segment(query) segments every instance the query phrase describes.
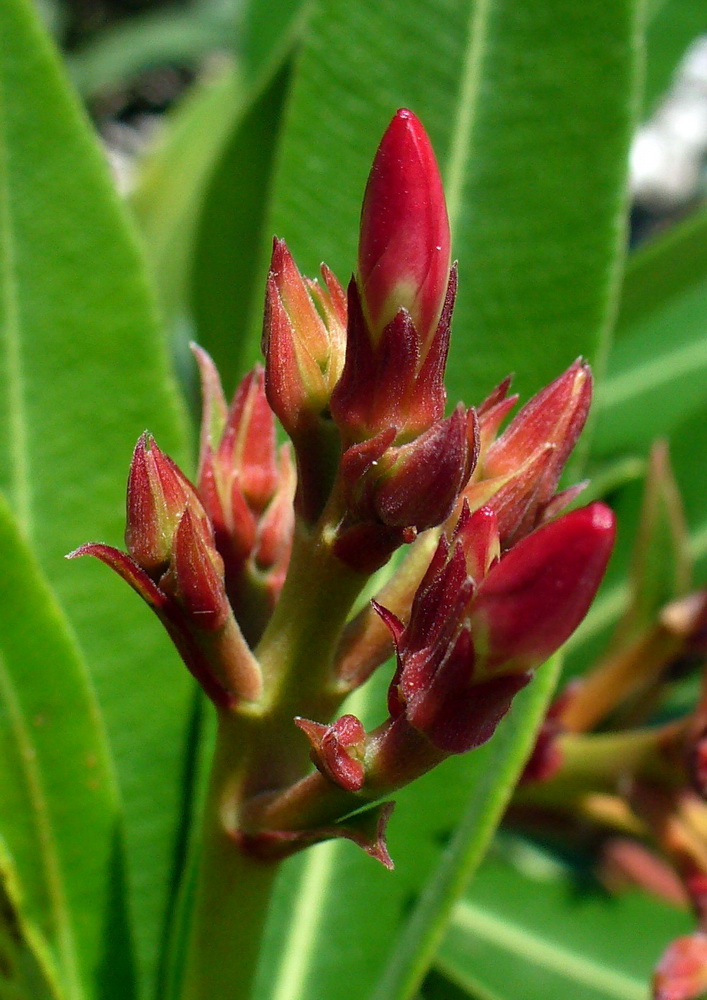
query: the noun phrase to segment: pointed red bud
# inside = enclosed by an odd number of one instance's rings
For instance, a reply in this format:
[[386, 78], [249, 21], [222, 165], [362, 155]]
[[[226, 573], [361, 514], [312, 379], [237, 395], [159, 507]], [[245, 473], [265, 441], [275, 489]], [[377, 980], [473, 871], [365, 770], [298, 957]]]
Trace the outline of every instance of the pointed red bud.
[[265, 395], [264, 370], [258, 365], [246, 375], [236, 391], [231, 407], [227, 410], [216, 368], [206, 352], [192, 345], [201, 373], [203, 408], [199, 478], [199, 494], [213, 525], [216, 545], [225, 563], [226, 589], [238, 617], [254, 619], [256, 606], [266, 614], [271, 610], [282, 586], [289, 561], [294, 525], [293, 500], [295, 485], [295, 474], [288, 446], [276, 451], [275, 420]]
[[476, 670], [478, 677], [527, 671], [541, 664], [564, 643], [585, 616], [603, 577], [613, 546], [615, 534], [615, 518], [609, 508], [599, 502], [565, 515], [558, 520], [540, 528], [513, 547], [482, 581], [470, 609], [470, 621], [477, 659]]
[[300, 274], [284, 241], [275, 239], [267, 285], [262, 347], [266, 360], [266, 387], [267, 399], [288, 433], [295, 434], [328, 408], [330, 396], [343, 367], [346, 332], [346, 303], [343, 291], [330, 270], [322, 267], [322, 283], [305, 280]]
[[503, 548], [508, 548], [545, 520], [565, 464], [585, 424], [591, 402], [592, 380], [590, 367], [580, 359], [525, 405], [498, 439], [489, 444], [513, 397], [505, 398], [510, 381], [503, 382], [482, 406], [480, 416], [482, 445], [481, 458], [475, 479], [466, 493], [471, 506], [487, 503], [497, 511]]
[[503, 475], [517, 468], [525, 459], [539, 448], [553, 445], [552, 477], [555, 483], [585, 424], [591, 402], [592, 388], [591, 369], [579, 358], [565, 372], [537, 394], [522, 408], [504, 433], [489, 449], [484, 462], [484, 473], [490, 476]]
[[133, 454], [127, 489], [127, 508], [126, 545], [131, 556], [153, 579], [158, 579], [167, 567], [171, 557], [174, 534], [185, 510], [190, 507], [198, 519], [206, 520], [206, 515], [192, 485], [173, 461], [160, 450], [149, 434], [143, 434], [138, 441]]
[[420, 122], [412, 112], [402, 109], [394, 116], [379, 145], [368, 180], [362, 209], [358, 267], [358, 280], [365, 315], [374, 341], [378, 340], [383, 329], [402, 308], [408, 312], [423, 344], [428, 345], [436, 330], [447, 290], [450, 266], [450, 233], [442, 181], [429, 138]]

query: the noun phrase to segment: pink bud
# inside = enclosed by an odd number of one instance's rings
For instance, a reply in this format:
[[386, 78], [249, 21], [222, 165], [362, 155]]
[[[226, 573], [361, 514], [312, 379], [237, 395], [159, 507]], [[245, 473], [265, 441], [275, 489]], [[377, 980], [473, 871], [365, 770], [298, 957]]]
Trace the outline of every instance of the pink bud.
[[603, 577], [613, 546], [615, 534], [615, 518], [609, 508], [599, 502], [575, 511], [539, 529], [521, 541], [508, 552], [481, 583], [470, 610], [470, 621], [477, 659], [476, 672], [477, 677], [528, 671], [542, 663], [565, 642], [584, 617]]
[[450, 233], [442, 182], [429, 138], [420, 122], [412, 112], [402, 109], [394, 116], [379, 145], [368, 180], [362, 208], [358, 269], [358, 280], [364, 311], [373, 338], [377, 342], [383, 329], [402, 308], [408, 312], [422, 342], [427, 346], [435, 332], [447, 291], [450, 265]]
[[653, 981], [653, 1000], [695, 1000], [703, 995], [707, 988], [707, 934], [699, 931], [689, 935], [680, 937], [671, 943], [664, 953], [655, 971]]

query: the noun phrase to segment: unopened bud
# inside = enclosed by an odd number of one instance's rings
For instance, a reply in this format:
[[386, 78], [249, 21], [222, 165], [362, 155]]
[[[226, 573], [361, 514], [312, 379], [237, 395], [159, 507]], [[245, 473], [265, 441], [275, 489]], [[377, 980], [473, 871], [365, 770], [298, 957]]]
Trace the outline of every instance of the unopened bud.
[[275, 239], [267, 285], [262, 347], [266, 358], [266, 390], [268, 401], [289, 434], [295, 436], [327, 409], [331, 394], [343, 367], [346, 332], [346, 303], [344, 293], [330, 270], [322, 267], [322, 284], [304, 279], [300, 274], [284, 241]]

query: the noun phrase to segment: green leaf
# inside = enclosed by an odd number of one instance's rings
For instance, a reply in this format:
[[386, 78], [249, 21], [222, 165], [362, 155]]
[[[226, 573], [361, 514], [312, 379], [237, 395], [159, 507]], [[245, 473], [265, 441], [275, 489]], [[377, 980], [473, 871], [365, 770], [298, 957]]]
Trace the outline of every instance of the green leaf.
[[[396, 107], [411, 106], [429, 130], [446, 183], [460, 282], [448, 379], [451, 402], [462, 396], [475, 402], [512, 369], [518, 373], [518, 388], [525, 395], [551, 380], [580, 353], [600, 361], [616, 276], [617, 252], [623, 240], [624, 180], [626, 157], [636, 104], [635, 76], [637, 33], [633, 3], [606, 4], [598, 0], [580, 6], [564, 0], [528, 8], [509, 1], [413, 0], [402, 13], [396, 0], [350, 4], [321, 0], [313, 10], [286, 117], [286, 129], [278, 156], [270, 231], [285, 237], [302, 271], [314, 275], [323, 259], [345, 280], [354, 267], [360, 202], [375, 146]], [[254, 323], [250, 356], [255, 357], [257, 334]]]
[[609, 358], [607, 377], [599, 388], [597, 400], [598, 414], [592, 450], [597, 455], [607, 455], [628, 449], [646, 449], [654, 437], [666, 434], [684, 419], [707, 403], [707, 329], [704, 319], [707, 308], [707, 212], [702, 212], [632, 256], [627, 268], [621, 300], [616, 339]]
[[61, 992], [57, 979], [57, 972], [46, 941], [38, 931], [24, 921], [20, 909], [20, 897], [17, 876], [9, 859], [0, 847], [0, 1000], [60, 1000]]
[[0, 479], [24, 533], [31, 542], [76, 631], [96, 685], [112, 744], [127, 817], [128, 876], [139, 963], [146, 989], [155, 965], [160, 923], [164, 913], [180, 788], [179, 764], [192, 684], [152, 616], [127, 587], [96, 562], [67, 563], [62, 556], [89, 537], [120, 545], [124, 527], [124, 485], [134, 439], [148, 426], [163, 448], [179, 459], [184, 452], [183, 423], [140, 259], [96, 141], [61, 76], [57, 59], [27, 0], [8, 0], [0, 5], [0, 36], [13, 42], [0, 47], [0, 407], [6, 432], [0, 444]]
[[99, 711], [84, 667], [51, 592], [18, 533], [4, 500], [0, 502], [0, 661], [0, 779], [0, 843], [9, 857], [12, 879], [5, 873], [5, 890], [19, 916], [18, 926], [29, 928], [28, 938], [47, 942], [49, 957], [40, 954], [46, 968], [54, 969], [65, 1000], [128, 1000], [133, 994], [131, 950], [122, 891], [122, 837], [115, 780]]
[[622, 623], [622, 638], [627, 641], [654, 624], [662, 607], [670, 601], [685, 595], [690, 589], [692, 569], [684, 514], [669, 459], [667, 441], [657, 441], [651, 452], [650, 462], [646, 477], [640, 517], [636, 529], [629, 581], [631, 596], [630, 606]]
[[206, 75], [166, 117], [161, 135], [139, 165], [135, 189], [130, 198], [146, 248], [165, 315], [172, 325], [185, 310], [188, 298], [188, 279], [197, 219], [210, 174], [242, 108], [244, 98], [242, 76], [235, 63], [228, 61], [214, 73]]
[[141, 71], [171, 63], [196, 67], [203, 58], [216, 49], [236, 47], [236, 12], [234, 3], [195, 3], [184, 9], [172, 7], [165, 10], [146, 10], [103, 29], [91, 40], [69, 54], [67, 63], [73, 82], [84, 97], [89, 98], [125, 85]]
[[273, 139], [281, 113], [288, 81], [288, 69], [285, 65], [242, 110], [242, 116], [234, 129], [213, 173], [205, 195], [195, 242], [192, 276], [192, 299], [196, 338], [215, 360], [227, 393], [232, 392], [249, 365], [243, 361], [242, 345], [253, 309], [262, 314], [265, 285], [258, 252], [263, 240], [263, 227], [275, 150]]
[[245, 13], [242, 51], [246, 75], [252, 81], [261, 81], [272, 77], [303, 30], [312, 5], [312, 0], [251, 0]]
[[487, 862], [478, 873], [466, 897], [457, 905], [437, 958], [437, 966], [449, 979], [473, 993], [490, 994], [500, 1000], [544, 1000], [548, 997], [570, 997], [574, 1000], [648, 1000], [650, 973], [670, 939], [690, 929], [690, 916], [639, 893], [630, 893], [616, 899], [567, 877], [540, 871], [528, 875], [497, 859]]

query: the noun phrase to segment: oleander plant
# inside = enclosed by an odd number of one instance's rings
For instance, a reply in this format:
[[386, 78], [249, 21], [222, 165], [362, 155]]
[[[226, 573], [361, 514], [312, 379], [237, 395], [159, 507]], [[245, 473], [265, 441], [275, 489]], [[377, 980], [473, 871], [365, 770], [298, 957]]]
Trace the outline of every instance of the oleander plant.
[[[707, 993], [707, 219], [698, 201], [629, 252], [629, 149], [638, 125], [652, 114], [687, 44], [707, 23], [695, 2], [547, 0], [531, 10], [504, 0], [395, 0], [211, 3], [143, 15], [67, 52], [43, 8], [27, 0], [4, 0], [0, 10], [0, 385], [6, 421], [0, 478], [0, 1000], [695, 1000]], [[188, 81], [117, 188], [96, 127], [98, 95], [128, 81], [143, 60], [187, 63]]]

